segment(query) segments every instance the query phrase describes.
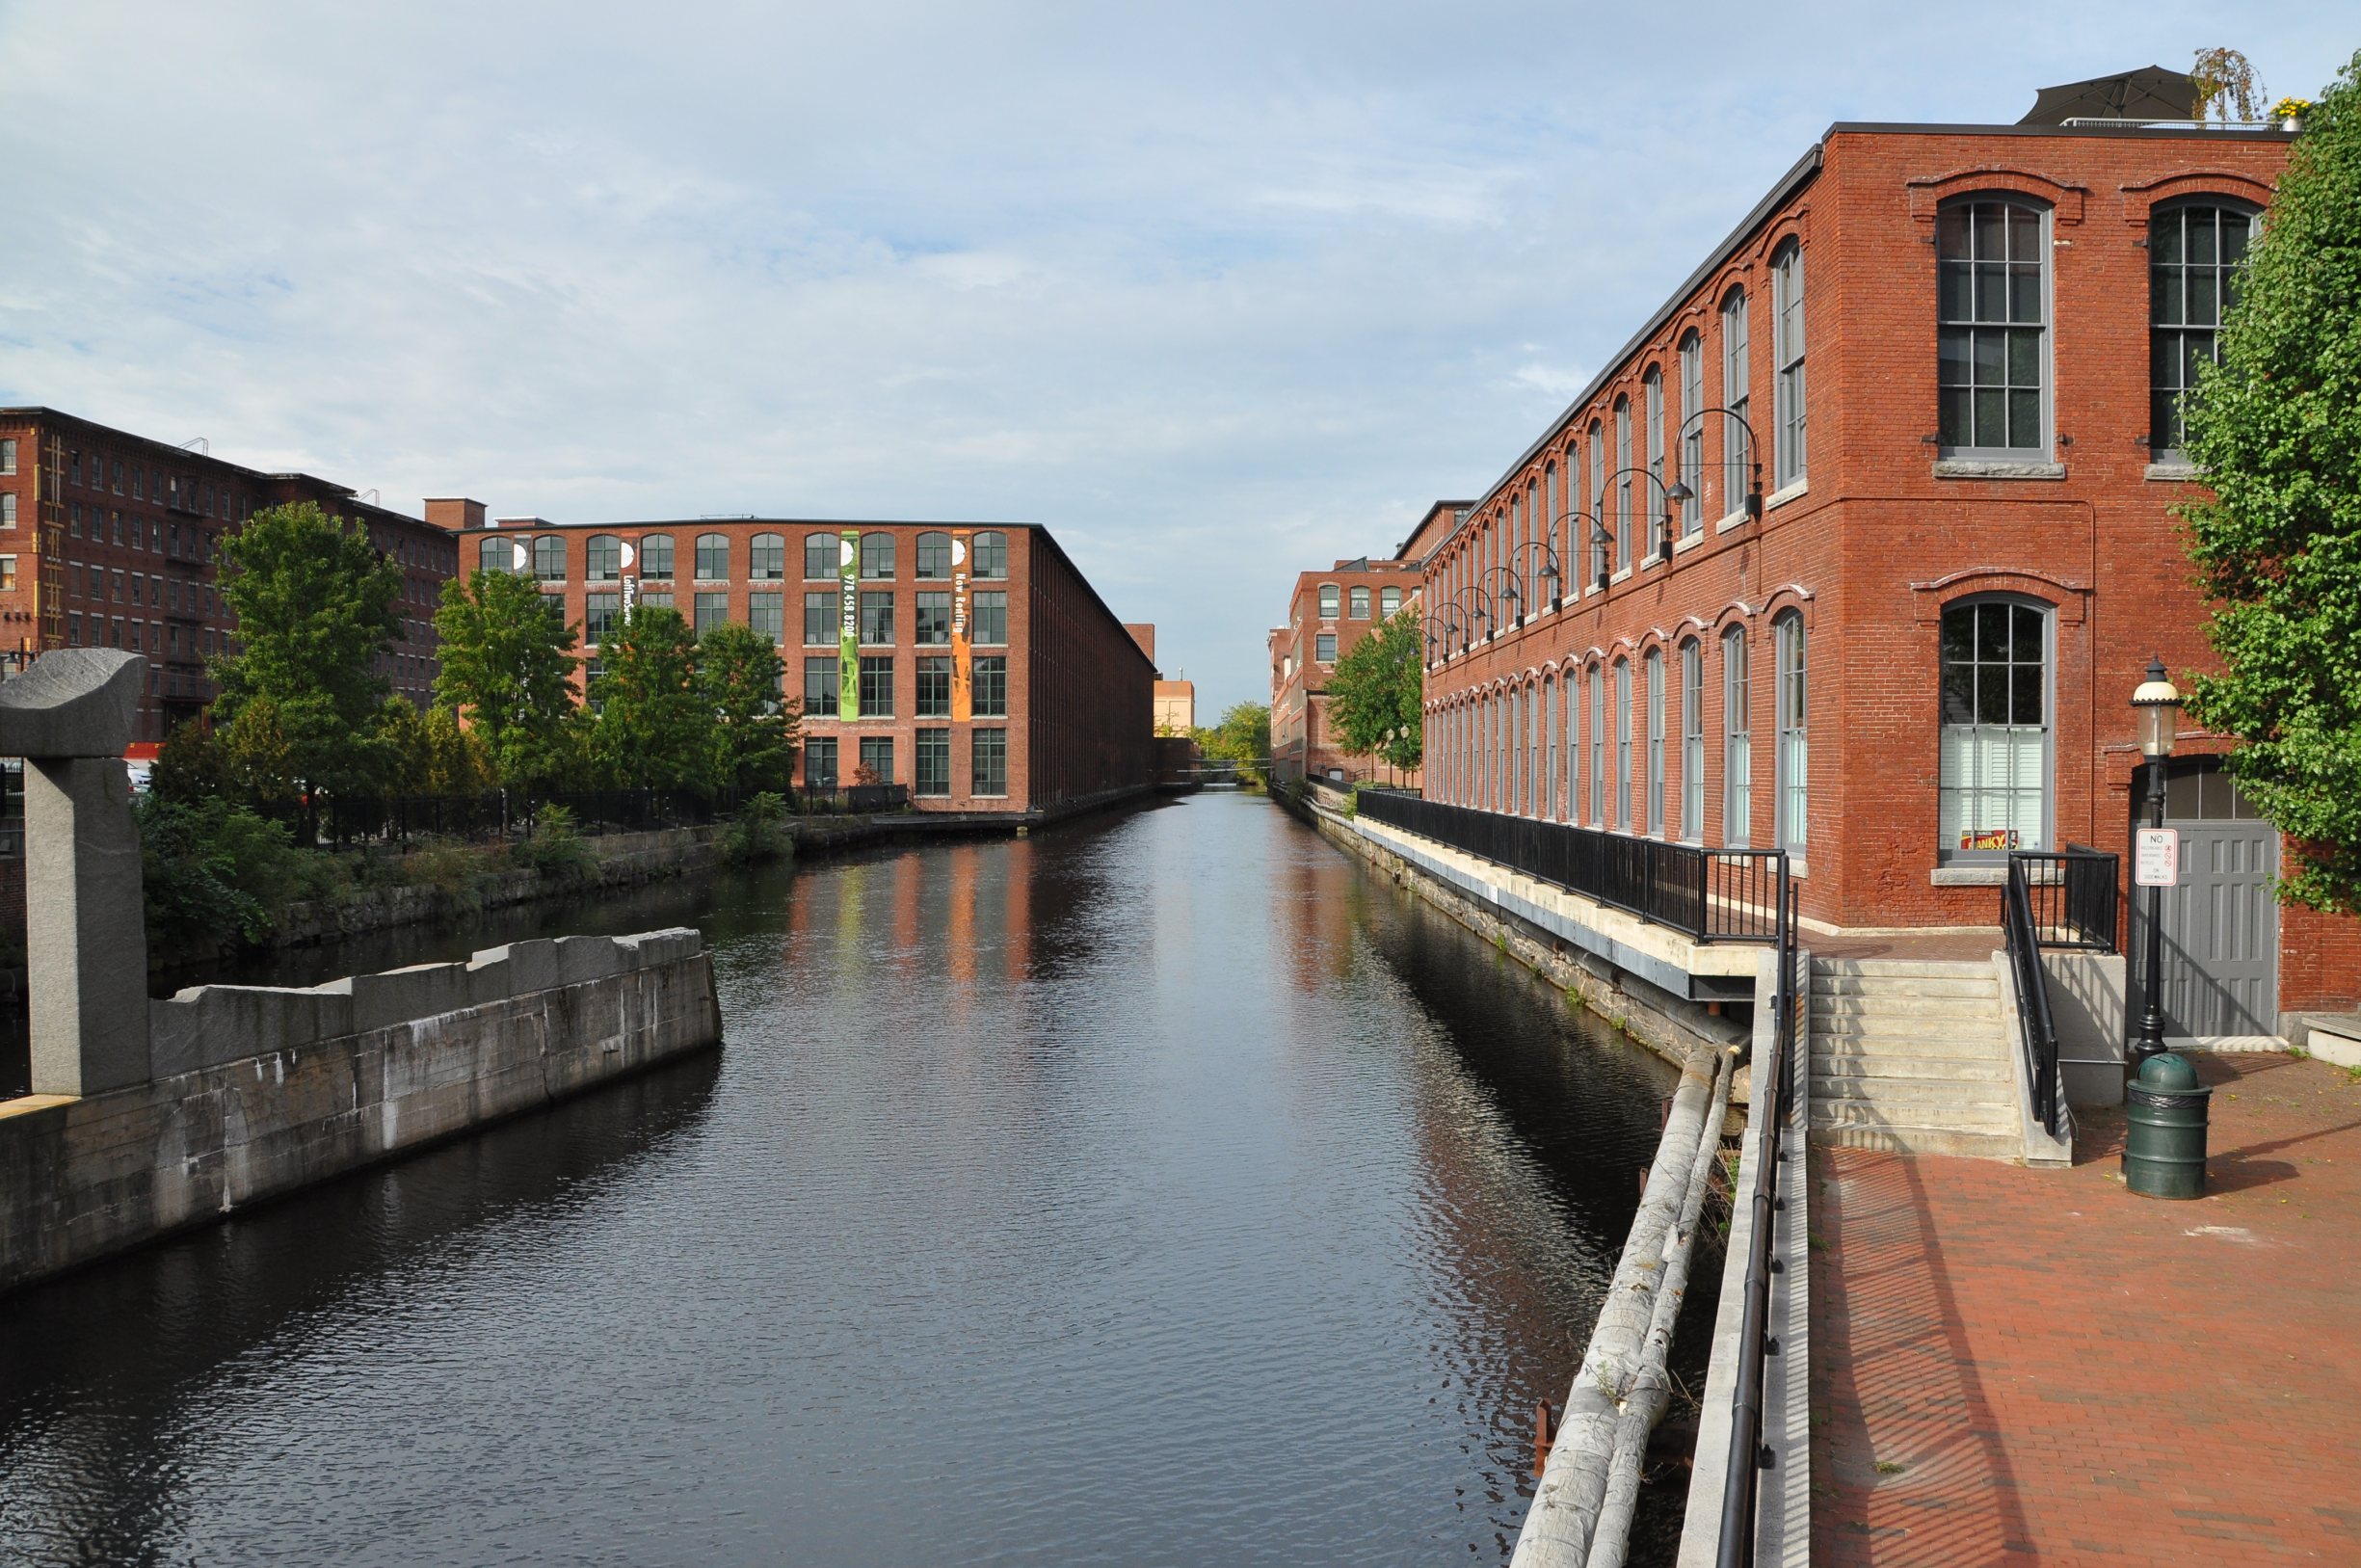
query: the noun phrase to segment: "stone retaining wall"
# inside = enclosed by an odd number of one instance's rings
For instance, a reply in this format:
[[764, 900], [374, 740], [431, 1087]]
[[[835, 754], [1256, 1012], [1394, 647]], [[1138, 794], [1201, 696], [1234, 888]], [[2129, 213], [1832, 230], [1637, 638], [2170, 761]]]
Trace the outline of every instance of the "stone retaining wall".
[[720, 1040], [710, 959], [693, 928], [621, 937], [566, 937], [485, 949], [465, 963], [428, 965], [298, 989], [206, 985], [150, 1004], [151, 1081], [85, 1098], [42, 1096], [0, 1103], [0, 1291], [579, 1091]]

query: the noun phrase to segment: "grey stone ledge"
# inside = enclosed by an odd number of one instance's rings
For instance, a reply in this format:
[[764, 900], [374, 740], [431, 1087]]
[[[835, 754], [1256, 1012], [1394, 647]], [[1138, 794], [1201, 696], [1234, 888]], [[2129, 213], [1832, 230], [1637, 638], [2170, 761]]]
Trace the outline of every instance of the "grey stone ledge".
[[2058, 481], [2067, 478], [2068, 468], [2063, 463], [1941, 459], [1932, 464], [1932, 475], [1937, 478], [1968, 478], [1972, 479]]
[[2143, 469], [2143, 476], [2147, 481], [2163, 482], [2190, 482], [2202, 480], [2208, 472], [2205, 468], [2192, 463], [2168, 461], [2149, 463]]
[[2007, 871], [2006, 864], [1976, 864], [1970, 865], [1933, 867], [1929, 874], [1930, 887], [1999, 887], [2005, 884]]

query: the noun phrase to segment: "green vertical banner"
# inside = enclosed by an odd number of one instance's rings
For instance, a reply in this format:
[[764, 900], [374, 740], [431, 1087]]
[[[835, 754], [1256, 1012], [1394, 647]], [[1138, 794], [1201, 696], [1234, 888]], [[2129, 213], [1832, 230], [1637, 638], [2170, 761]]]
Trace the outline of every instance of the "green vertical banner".
[[857, 530], [845, 530], [840, 537], [840, 626], [839, 649], [840, 679], [840, 719], [849, 720], [860, 717], [859, 598], [858, 570], [860, 535]]

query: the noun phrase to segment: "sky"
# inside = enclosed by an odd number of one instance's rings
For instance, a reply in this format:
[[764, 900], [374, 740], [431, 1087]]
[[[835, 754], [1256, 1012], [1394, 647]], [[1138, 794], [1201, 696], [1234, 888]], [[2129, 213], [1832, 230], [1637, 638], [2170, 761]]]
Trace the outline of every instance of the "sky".
[[2013, 122], [2038, 87], [2238, 46], [2271, 93], [2314, 96], [2361, 43], [2350, 5], [1989, 3], [1972, 12], [1905, 5], [1266, 4], [534, 3], [0, 0], [0, 403], [42, 404], [264, 469], [304, 468], [414, 512], [425, 495], [473, 495], [500, 515], [586, 522], [716, 515], [1021, 520], [1048, 526], [1121, 618], [1156, 623], [1162, 671], [1197, 681], [1200, 718], [1269, 694], [1264, 641], [1299, 571], [1394, 548], [1435, 498], [1480, 495], [1766, 188], [1837, 120]]

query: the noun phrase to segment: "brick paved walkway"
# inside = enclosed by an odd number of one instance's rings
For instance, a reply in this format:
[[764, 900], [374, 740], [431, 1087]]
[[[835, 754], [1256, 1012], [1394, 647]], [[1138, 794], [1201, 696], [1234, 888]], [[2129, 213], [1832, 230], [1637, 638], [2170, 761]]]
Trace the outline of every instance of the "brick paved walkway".
[[1814, 1543], [1816, 1564], [2361, 1564], [2361, 1083], [2340, 1069], [2274, 1054], [2197, 1058], [2214, 1095], [2210, 1197], [2177, 1204], [2133, 1197], [2120, 1185], [2121, 1112], [2084, 1113], [2074, 1170], [2039, 1172], [1976, 1160], [1815, 1149], [1812, 1158]]

